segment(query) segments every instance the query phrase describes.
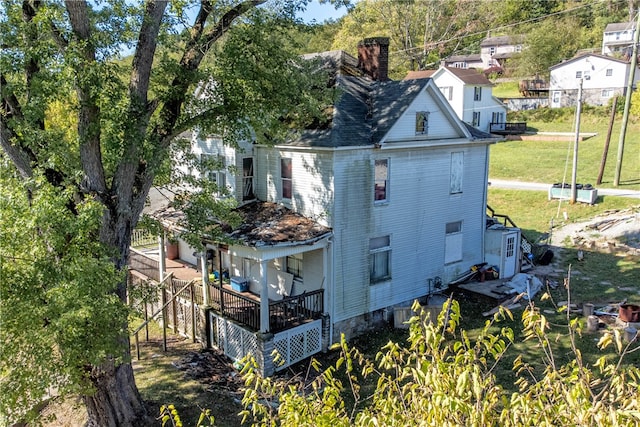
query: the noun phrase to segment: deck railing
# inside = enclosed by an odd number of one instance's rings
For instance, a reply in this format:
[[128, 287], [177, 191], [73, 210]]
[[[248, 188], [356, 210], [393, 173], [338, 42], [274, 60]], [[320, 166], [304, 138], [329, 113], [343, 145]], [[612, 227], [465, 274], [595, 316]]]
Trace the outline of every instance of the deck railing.
[[499, 134], [525, 134], [527, 127], [527, 122], [505, 122], [503, 123], [490, 123], [490, 133]]
[[304, 292], [303, 294], [284, 298], [281, 300], [269, 303], [270, 332], [276, 332], [281, 331], [304, 322], [307, 320], [319, 319], [324, 311], [323, 303], [324, 301], [324, 290], [321, 289], [309, 292]]
[[[271, 332], [278, 332], [314, 319], [319, 319], [324, 311], [324, 291], [321, 289], [294, 296], [285, 297], [281, 300], [269, 302], [269, 328]], [[256, 297], [252, 298], [226, 288], [218, 283], [208, 283], [209, 306], [219, 314], [239, 323], [251, 330], [256, 331], [260, 330], [260, 302]], [[191, 286], [184, 287], [189, 281], [172, 278], [167, 290], [173, 297], [180, 288], [179, 297], [187, 301], [192, 301], [200, 308], [204, 303], [202, 282], [194, 281]], [[136, 250], [131, 248], [129, 262], [129, 268], [138, 272], [159, 283], [159, 262]], [[169, 313], [167, 322], [174, 327], [179, 324], [177, 303], [174, 299], [167, 309]]]

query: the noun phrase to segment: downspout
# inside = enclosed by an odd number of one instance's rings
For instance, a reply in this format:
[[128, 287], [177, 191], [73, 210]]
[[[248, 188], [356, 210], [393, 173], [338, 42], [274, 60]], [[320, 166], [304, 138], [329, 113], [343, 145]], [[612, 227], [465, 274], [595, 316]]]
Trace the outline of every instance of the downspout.
[[488, 201], [489, 170], [490, 158], [490, 144], [486, 144], [485, 147], [485, 181], [484, 179], [485, 184], [483, 188], [483, 194], [482, 218], [481, 231], [482, 229], [481, 238], [481, 248], [483, 256], [482, 262], [486, 262], [485, 244], [486, 216]]

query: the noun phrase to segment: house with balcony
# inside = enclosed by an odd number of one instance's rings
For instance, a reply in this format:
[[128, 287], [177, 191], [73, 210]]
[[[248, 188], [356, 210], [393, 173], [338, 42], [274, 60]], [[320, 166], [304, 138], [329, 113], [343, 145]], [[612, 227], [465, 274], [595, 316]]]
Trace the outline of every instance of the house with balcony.
[[507, 106], [493, 96], [492, 89], [494, 85], [486, 76], [475, 69], [465, 69], [449, 67], [441, 67], [437, 70], [429, 70], [409, 72], [404, 80], [431, 78], [449, 103], [458, 117], [464, 122], [484, 132], [505, 131]]
[[498, 67], [504, 70], [507, 60], [518, 54], [522, 51], [524, 37], [521, 35], [503, 35], [499, 36], [489, 36], [482, 40], [480, 44], [480, 55], [484, 69], [495, 67]]
[[[575, 106], [577, 102], [580, 83], [582, 81], [582, 99], [584, 104], [596, 106], [607, 105], [614, 96], [625, 96], [631, 63], [627, 60], [598, 54], [588, 53], [570, 59], [550, 67], [549, 92], [549, 104], [551, 108]], [[633, 87], [637, 87], [637, 83], [640, 78], [640, 72], [636, 68]]]
[[635, 22], [626, 22], [622, 23], [611, 23], [606, 26], [603, 32], [602, 46], [601, 55], [613, 56], [621, 58], [624, 57], [629, 58], [632, 51], [636, 25]]
[[[220, 169], [212, 170], [211, 179], [226, 186], [242, 219], [241, 226], [225, 228], [225, 241], [207, 240], [203, 230], [204, 253], [197, 253], [184, 242], [179, 242], [179, 259], [201, 265], [203, 280], [202, 304], [208, 308], [209, 340], [234, 359], [253, 353], [265, 375], [327, 348], [343, 334], [350, 338], [387, 320], [394, 307], [410, 305], [416, 298], [425, 302], [429, 294], [438, 290], [432, 284], [446, 284], [484, 259], [489, 148], [498, 139], [461, 121], [433, 78], [390, 81], [387, 76], [388, 38], [370, 38], [358, 44], [358, 59], [340, 50], [313, 55], [334, 71], [336, 95], [329, 121], [318, 128], [303, 130], [285, 143], [269, 146], [246, 142], [238, 149], [228, 149], [216, 136], [193, 134], [192, 151], [202, 157], [214, 156]], [[170, 206], [158, 209], [152, 214], [168, 230], [177, 230], [181, 213]], [[272, 354], [275, 349], [286, 363], [274, 364]]]

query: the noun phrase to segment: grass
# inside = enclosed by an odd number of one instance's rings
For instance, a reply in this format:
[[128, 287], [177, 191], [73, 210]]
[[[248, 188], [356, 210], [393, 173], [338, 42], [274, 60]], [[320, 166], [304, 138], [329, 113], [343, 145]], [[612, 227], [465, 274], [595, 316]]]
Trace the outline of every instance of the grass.
[[[492, 207], [496, 213], [506, 214], [523, 230], [523, 234], [531, 241], [535, 242], [550, 232], [552, 226], [556, 227], [569, 223], [588, 219], [610, 210], [617, 210], [626, 209], [640, 204], [640, 200], [611, 196], [599, 196], [595, 204], [591, 205], [581, 203], [571, 204], [563, 200], [548, 200], [547, 192], [535, 191], [525, 191], [490, 188], [488, 192], [488, 205]], [[564, 219], [566, 214], [567, 220]]]
[[517, 97], [521, 96], [519, 89], [519, 81], [509, 81], [500, 83], [493, 87], [492, 92], [493, 96], [500, 98], [508, 98]]
[[[491, 147], [490, 177], [496, 179], [508, 179], [529, 182], [571, 182], [573, 155], [573, 141], [506, 141], [498, 143]], [[589, 138], [579, 143], [577, 174], [577, 182], [585, 184], [589, 183], [597, 187], [614, 188], [613, 184], [618, 154], [620, 127], [620, 118], [614, 124], [604, 171], [602, 184], [596, 186], [606, 140], [609, 119], [605, 108], [589, 110], [582, 115], [580, 131], [586, 133], [598, 133], [595, 137]], [[640, 190], [640, 123], [629, 122], [627, 129], [620, 176], [620, 188]], [[552, 123], [546, 122], [542, 112], [525, 113], [509, 118], [509, 121], [526, 121], [528, 129], [547, 132], [574, 132], [573, 125], [574, 115], [569, 109], [562, 109]]]

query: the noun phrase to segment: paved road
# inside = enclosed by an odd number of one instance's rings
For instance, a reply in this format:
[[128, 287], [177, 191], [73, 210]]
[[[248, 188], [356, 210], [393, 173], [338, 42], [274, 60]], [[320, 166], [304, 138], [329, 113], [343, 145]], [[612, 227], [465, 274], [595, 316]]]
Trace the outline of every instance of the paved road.
[[[489, 185], [494, 188], [517, 189], [523, 190], [548, 191], [552, 184], [512, 181], [493, 179], [489, 179]], [[621, 189], [597, 188], [598, 191], [598, 195], [603, 195], [625, 197], [636, 198], [640, 199], [640, 191], [625, 189]]]

